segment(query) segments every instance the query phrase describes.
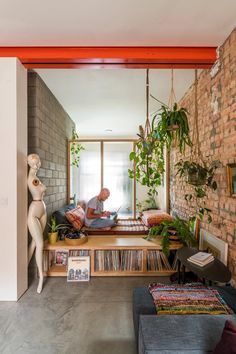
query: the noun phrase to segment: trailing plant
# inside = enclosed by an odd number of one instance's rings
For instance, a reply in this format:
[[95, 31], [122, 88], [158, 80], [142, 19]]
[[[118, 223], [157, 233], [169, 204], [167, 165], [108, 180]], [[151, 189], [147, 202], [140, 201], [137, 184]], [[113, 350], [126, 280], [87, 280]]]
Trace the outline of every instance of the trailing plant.
[[73, 166], [79, 167], [80, 155], [81, 151], [85, 149], [84, 148], [78, 141], [75, 141], [79, 139], [79, 136], [75, 129], [73, 127], [72, 132], [72, 141], [70, 146], [71, 156], [71, 162]]
[[149, 233], [145, 238], [147, 240], [151, 240], [160, 237], [161, 239], [162, 250], [164, 254], [168, 257], [169, 255], [169, 251], [170, 239], [173, 233], [177, 236], [180, 242], [185, 246], [191, 247], [197, 245], [197, 240], [194, 235], [193, 226], [194, 218], [187, 220], [182, 219], [177, 216], [173, 221], [163, 221], [160, 225], [154, 226], [150, 228]]
[[197, 209], [196, 212], [200, 219], [202, 220], [205, 214], [206, 215], [210, 224], [212, 221], [211, 210], [205, 206], [208, 192], [210, 189], [214, 191], [217, 189], [217, 183], [214, 178], [215, 172], [220, 166], [220, 163], [217, 159], [211, 162], [202, 160], [198, 162], [186, 160], [180, 160], [175, 166], [177, 167], [177, 171], [176, 175], [179, 175], [188, 184], [192, 187], [192, 192], [185, 194], [185, 200], [191, 204], [191, 206], [195, 204]]
[[157, 187], [161, 185], [164, 171], [164, 144], [156, 139], [156, 131], [151, 130], [145, 139], [143, 135], [142, 136], [143, 129], [140, 125], [140, 134], [138, 135], [140, 138], [137, 142], [135, 146], [135, 151], [131, 152], [129, 156], [130, 160], [134, 162], [133, 170], [129, 169], [128, 172], [130, 178], [136, 178], [137, 181], [143, 185], [147, 186], [149, 189], [148, 194], [150, 197], [157, 194]]
[[153, 124], [155, 123], [156, 127], [155, 130], [157, 131], [159, 138], [165, 145], [169, 152], [173, 142], [175, 141], [181, 153], [184, 153], [186, 145], [192, 146], [191, 140], [189, 134], [189, 127], [187, 114], [188, 114], [187, 110], [183, 107], [179, 108], [175, 102], [172, 109], [166, 105], [162, 104], [160, 111], [154, 115]]

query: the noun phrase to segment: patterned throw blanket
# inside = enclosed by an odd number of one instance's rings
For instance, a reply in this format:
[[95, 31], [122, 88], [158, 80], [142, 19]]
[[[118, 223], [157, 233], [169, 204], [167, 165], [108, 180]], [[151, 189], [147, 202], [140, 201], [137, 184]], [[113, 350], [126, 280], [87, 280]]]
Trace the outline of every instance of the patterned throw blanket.
[[155, 306], [156, 306], [157, 314], [232, 314], [233, 312], [225, 302], [218, 292], [218, 291], [212, 288], [205, 286], [200, 283], [181, 284], [167, 285], [158, 283], [154, 283], [149, 285], [149, 290], [154, 300]]
[[148, 227], [147, 227], [143, 224], [141, 220], [127, 219], [119, 219], [116, 226], [111, 228], [111, 230], [105, 232], [101, 229], [85, 228], [84, 226], [83, 229], [82, 229], [90, 235], [140, 235], [144, 235], [148, 233]]

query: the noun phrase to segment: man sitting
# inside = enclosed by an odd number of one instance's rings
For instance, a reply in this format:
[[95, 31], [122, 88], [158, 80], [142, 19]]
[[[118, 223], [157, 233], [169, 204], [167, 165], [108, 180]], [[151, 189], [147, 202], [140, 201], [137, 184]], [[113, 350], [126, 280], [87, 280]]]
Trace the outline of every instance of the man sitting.
[[87, 204], [85, 216], [85, 224], [87, 227], [94, 228], [110, 228], [115, 225], [116, 225], [116, 218], [109, 219], [112, 213], [108, 211], [103, 211], [103, 202], [110, 196], [110, 192], [107, 188], [103, 188], [100, 192], [98, 196], [96, 196], [89, 200]]

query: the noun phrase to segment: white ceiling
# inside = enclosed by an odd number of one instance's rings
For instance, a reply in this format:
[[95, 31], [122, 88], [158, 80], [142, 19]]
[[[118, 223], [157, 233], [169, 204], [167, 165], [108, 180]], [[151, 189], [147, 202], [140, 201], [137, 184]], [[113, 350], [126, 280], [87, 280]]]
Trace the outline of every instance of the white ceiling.
[[65, 1], [51, 0], [34, 1], [30, 0], [0, 0], [0, 46], [217, 46], [222, 43], [235, 26], [236, 22], [236, 0], [121, 0], [117, 1], [107, 0], [69, 0]]
[[[216, 46], [221, 45], [236, 25], [236, 0], [121, 0], [117, 1], [107, 0], [69, 0], [65, 1], [49, 0], [34, 1], [30, 0], [0, 0], [0, 46]], [[109, 136], [134, 136], [140, 123], [144, 123], [145, 117], [145, 70], [54, 70], [37, 70], [43, 79], [76, 123], [81, 136], [108, 136], [104, 129], [113, 129]], [[166, 103], [170, 88], [170, 70], [151, 70], [151, 92]], [[176, 70], [175, 74], [176, 78], [175, 83], [177, 98], [181, 97], [193, 80], [193, 70]], [[151, 112], [158, 107], [151, 99]]]
[[[56, 97], [70, 116], [76, 123], [80, 137], [97, 137], [114, 138], [135, 137], [138, 130], [138, 125], [144, 125], [146, 116], [146, 71], [141, 69], [87, 70], [74, 70], [38, 69], [37, 71], [46, 84]], [[150, 82], [150, 92], [156, 97], [163, 102], [168, 103], [171, 81], [171, 70], [151, 69], [149, 74]], [[174, 82], [176, 98], [180, 99], [194, 80], [194, 71], [178, 69], [174, 71]], [[150, 98], [150, 112], [153, 112], [161, 106], [156, 101]], [[113, 132], [106, 132], [105, 129], [111, 129]]]

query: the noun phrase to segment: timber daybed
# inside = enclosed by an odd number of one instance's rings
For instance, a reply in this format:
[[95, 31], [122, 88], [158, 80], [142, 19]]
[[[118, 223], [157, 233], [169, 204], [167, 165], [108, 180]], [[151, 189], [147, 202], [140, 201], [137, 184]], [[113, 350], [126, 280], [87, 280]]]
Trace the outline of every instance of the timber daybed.
[[[160, 218], [164, 217], [165, 220], [172, 218], [170, 215], [165, 213], [161, 210], [149, 210], [151, 211], [144, 212], [141, 219], [123, 219], [118, 220], [117, 226], [113, 227], [109, 230], [90, 228], [85, 227], [82, 220], [81, 225], [81, 231], [86, 233], [89, 235], [122, 235], [130, 236], [135, 235], [144, 235], [148, 234], [149, 227], [156, 224], [156, 218], [158, 218], [158, 223], [160, 222]], [[55, 217], [58, 224], [68, 224], [68, 220], [66, 217], [66, 213], [79, 207], [82, 212], [83, 208], [79, 206], [75, 207], [74, 204], [71, 204], [61, 208], [53, 213]]]

